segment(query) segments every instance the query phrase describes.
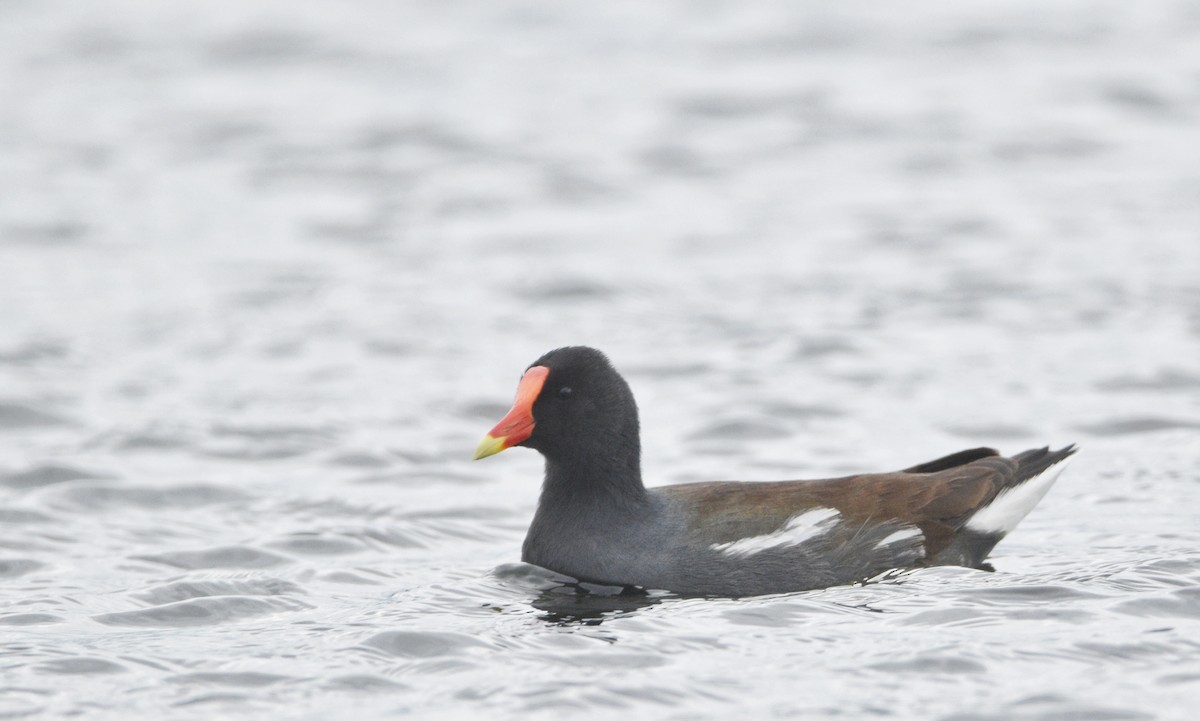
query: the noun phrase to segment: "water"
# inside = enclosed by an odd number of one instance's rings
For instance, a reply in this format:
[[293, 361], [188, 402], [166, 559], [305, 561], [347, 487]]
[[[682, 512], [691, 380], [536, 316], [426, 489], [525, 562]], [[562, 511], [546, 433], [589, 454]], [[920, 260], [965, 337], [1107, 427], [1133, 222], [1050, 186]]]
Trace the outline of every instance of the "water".
[[[537, 3], [215, 2], [200, 4], [113, 2], [0, 3], [0, 718], [182, 718], [557, 718], [602, 713], [641, 718], [1191, 719], [1200, 696], [1200, 17], [1192, 2], [915, 4], [621, 3], [565, 7]], [[904, 467], [964, 447], [993, 443], [1005, 451], [1077, 441], [1083, 450], [1048, 498], [993, 555], [997, 573], [939, 567], [859, 587], [742, 600], [572, 594], [559, 577], [516, 562], [541, 478], [537, 455], [519, 450], [470, 464], [474, 444], [508, 407], [521, 369], [547, 349], [577, 342], [603, 347], [631, 382], [642, 406], [646, 475], [651, 484], [728, 478], [775, 479]]]

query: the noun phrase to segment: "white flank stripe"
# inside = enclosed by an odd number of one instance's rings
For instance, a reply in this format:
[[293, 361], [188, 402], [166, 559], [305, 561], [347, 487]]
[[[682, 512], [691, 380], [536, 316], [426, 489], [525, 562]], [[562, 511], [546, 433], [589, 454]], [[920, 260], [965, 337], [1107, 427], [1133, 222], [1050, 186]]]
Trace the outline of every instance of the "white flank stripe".
[[914, 526], [906, 526], [892, 533], [877, 543], [875, 547], [880, 548], [891, 544], [919, 539], [923, 543], [924, 541], [923, 534], [919, 528]]
[[832, 528], [840, 514], [835, 509], [821, 508], [807, 511], [792, 517], [786, 521], [784, 525], [772, 533], [758, 536], [748, 537], [725, 543], [711, 544], [710, 549], [732, 556], [745, 556], [755, 554], [769, 549], [796, 545], [823, 534]]
[[993, 534], [1007, 534], [1031, 511], [1044, 496], [1062, 471], [1069, 464], [1069, 459], [1064, 459], [1044, 471], [1040, 474], [1014, 487], [1004, 490], [990, 503], [975, 514], [966, 524], [966, 528], [977, 532]]

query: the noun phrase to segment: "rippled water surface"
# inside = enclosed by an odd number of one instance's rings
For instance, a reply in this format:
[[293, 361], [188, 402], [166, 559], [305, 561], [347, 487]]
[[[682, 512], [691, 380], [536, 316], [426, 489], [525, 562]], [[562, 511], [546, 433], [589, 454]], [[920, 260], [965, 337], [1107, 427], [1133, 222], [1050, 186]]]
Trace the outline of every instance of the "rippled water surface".
[[[1200, 704], [1200, 13], [1193, 2], [905, 4], [688, 3], [332, 2], [0, 2], [0, 718], [563, 718], [582, 714], [643, 718], [1188, 719]], [[541, 481], [539, 457], [523, 449], [471, 464], [473, 445], [508, 407], [520, 371], [546, 349], [573, 342], [605, 348], [639, 395], [648, 482], [803, 477], [902, 467], [968, 446], [994, 444], [1006, 452], [1077, 441], [1083, 450], [1041, 506], [994, 552], [995, 573], [939, 567], [860, 586], [743, 600], [576, 593], [561, 577], [516, 562]]]

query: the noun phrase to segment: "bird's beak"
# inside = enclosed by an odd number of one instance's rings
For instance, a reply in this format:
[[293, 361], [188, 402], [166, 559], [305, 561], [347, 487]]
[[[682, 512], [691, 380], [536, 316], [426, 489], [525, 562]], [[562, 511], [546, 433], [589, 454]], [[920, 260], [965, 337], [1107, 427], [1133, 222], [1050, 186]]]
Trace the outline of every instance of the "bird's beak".
[[483, 439], [479, 444], [473, 458], [477, 460], [500, 452], [527, 439], [532, 435], [535, 424], [532, 411], [533, 405], [541, 391], [549, 372], [549, 368], [542, 366], [533, 366], [526, 371], [519, 383], [514, 404], [509, 412]]

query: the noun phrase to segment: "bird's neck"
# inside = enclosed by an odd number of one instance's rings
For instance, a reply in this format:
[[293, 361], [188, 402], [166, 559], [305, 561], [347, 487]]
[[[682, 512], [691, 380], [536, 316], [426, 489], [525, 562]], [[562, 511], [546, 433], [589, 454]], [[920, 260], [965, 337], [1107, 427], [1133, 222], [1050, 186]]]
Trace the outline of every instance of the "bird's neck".
[[642, 480], [640, 462], [640, 448], [636, 442], [627, 442], [617, 451], [612, 448], [600, 449], [585, 456], [577, 456], [567, 459], [547, 457], [540, 505], [544, 508], [550, 506], [580, 508], [590, 507], [594, 509], [635, 510], [647, 502], [647, 493]]

